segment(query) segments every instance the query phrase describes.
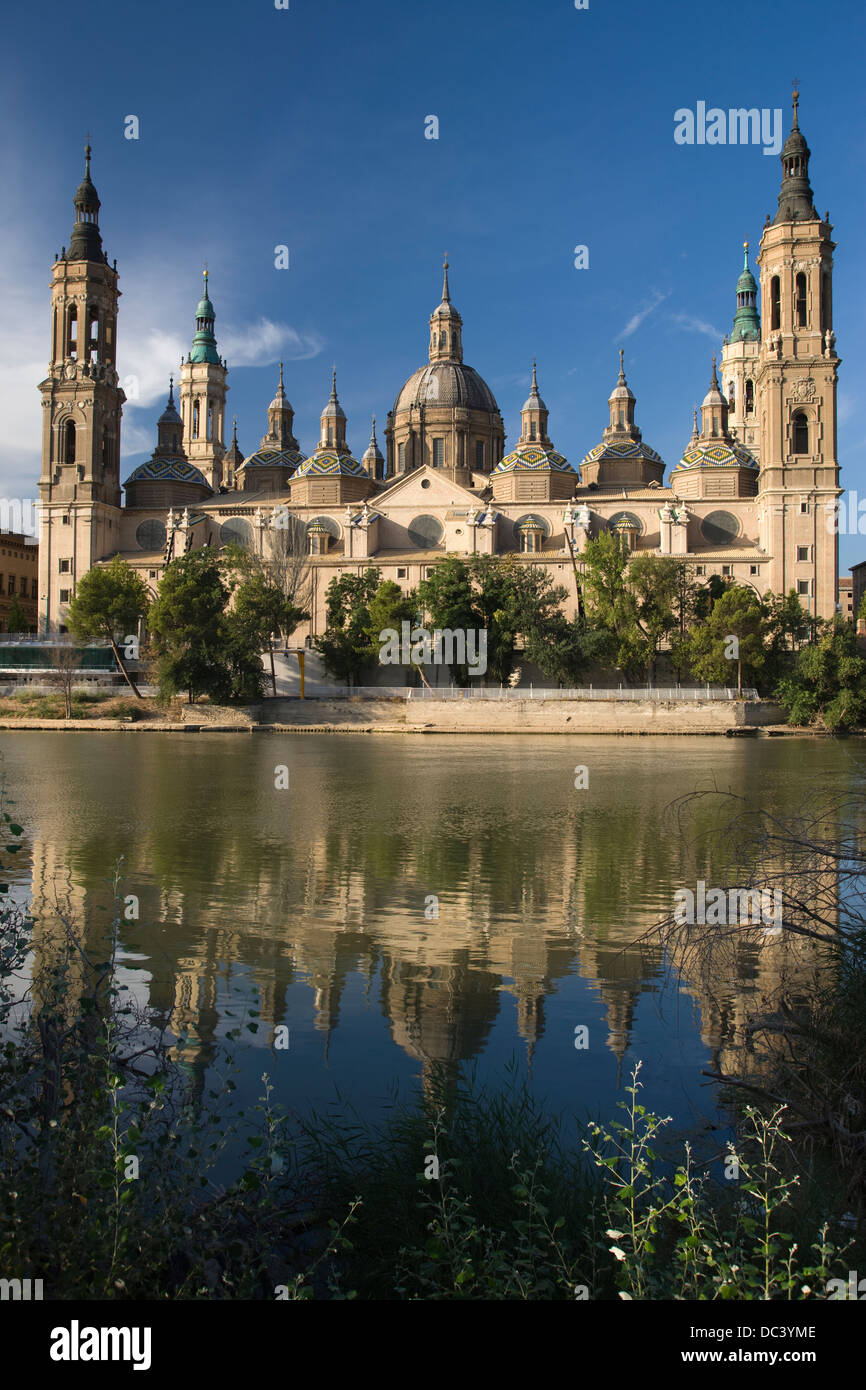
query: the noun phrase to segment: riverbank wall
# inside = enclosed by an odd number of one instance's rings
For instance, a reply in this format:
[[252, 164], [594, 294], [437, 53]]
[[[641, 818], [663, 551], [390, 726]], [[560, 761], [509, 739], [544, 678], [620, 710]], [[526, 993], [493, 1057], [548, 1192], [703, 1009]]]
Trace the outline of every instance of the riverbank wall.
[[18, 729], [186, 733], [203, 732], [237, 733], [274, 732], [310, 733], [499, 734], [699, 735], [744, 736], [761, 732], [801, 734], [809, 731], [788, 729], [778, 706], [771, 701], [688, 701], [544, 699], [540, 696], [532, 699], [488, 700], [322, 699], [274, 699], [243, 709], [202, 706], [183, 707], [181, 720], [51, 719], [7, 719], [0, 721], [2, 731]]

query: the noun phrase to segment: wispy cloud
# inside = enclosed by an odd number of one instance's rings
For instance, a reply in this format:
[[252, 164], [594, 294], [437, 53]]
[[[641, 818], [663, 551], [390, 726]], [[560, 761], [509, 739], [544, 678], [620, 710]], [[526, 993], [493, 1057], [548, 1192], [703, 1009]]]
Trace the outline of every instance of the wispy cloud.
[[614, 341], [619, 342], [633, 335], [649, 315], [668, 297], [670, 292], [666, 293], [656, 290], [629, 319], [624, 327], [616, 336]]
[[264, 365], [281, 357], [285, 360], [302, 360], [314, 358], [322, 351], [325, 341], [315, 334], [301, 334], [290, 326], [261, 317], [256, 323], [243, 327], [226, 329], [221, 338], [221, 350], [231, 364], [238, 367]]
[[709, 337], [716, 343], [720, 342], [723, 336], [723, 332], [707, 321], [686, 313], [671, 313], [669, 317], [671, 322], [685, 331], [696, 333]]

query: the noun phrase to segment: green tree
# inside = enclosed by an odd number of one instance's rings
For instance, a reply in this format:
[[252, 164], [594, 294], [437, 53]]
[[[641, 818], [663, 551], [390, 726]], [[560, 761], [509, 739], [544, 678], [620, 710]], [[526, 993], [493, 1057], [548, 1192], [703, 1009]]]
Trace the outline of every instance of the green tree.
[[726, 684], [730, 677], [732, 662], [736, 660], [738, 693], [742, 693], [743, 675], [755, 682], [763, 666], [765, 657], [763, 642], [763, 614], [761, 604], [753, 590], [739, 586], [732, 586], [717, 599], [707, 617], [692, 628], [689, 643], [691, 669], [699, 679]]
[[326, 593], [326, 625], [324, 633], [313, 642], [314, 647], [320, 654], [328, 672], [341, 682], [357, 682], [358, 676], [378, 659], [378, 643], [375, 647], [371, 639], [370, 604], [379, 585], [381, 574], [377, 568], [369, 567], [361, 576], [346, 574], [331, 580]]
[[[265, 570], [254, 568], [241, 571], [241, 577], [234, 587], [233, 605], [228, 614], [233, 646], [240, 656], [245, 647], [252, 647], [259, 651], [267, 647], [270, 664], [272, 692], [276, 697], [276, 683], [272, 641], [274, 635], [288, 639], [300, 623], [310, 617], [309, 612], [297, 606], [286, 595], [279, 583]], [[243, 685], [248, 689], [248, 676], [243, 677]]]
[[393, 630], [399, 640], [402, 635], [402, 624], [407, 621], [412, 629], [419, 622], [418, 601], [414, 590], [405, 595], [399, 585], [392, 580], [385, 580], [379, 584], [369, 606], [370, 617], [368, 634], [371, 645], [377, 653], [377, 659], [381, 662], [383, 642], [381, 636], [384, 631]]
[[[430, 627], [458, 631], [477, 630], [485, 625], [475, 601], [472, 575], [466, 562], [457, 556], [446, 556], [418, 586], [417, 599], [427, 618]], [[468, 682], [468, 668], [451, 667], [451, 674], [461, 685]]]
[[33, 626], [24, 611], [17, 594], [14, 594], [11, 599], [7, 616], [6, 628], [9, 633], [31, 632]]
[[683, 566], [671, 557], [644, 552], [632, 556], [627, 572], [628, 587], [636, 602], [635, 623], [644, 638], [648, 677], [653, 680], [660, 649], [680, 625], [683, 601]]
[[[223, 576], [223, 568], [218, 552], [211, 546], [186, 553], [168, 565], [149, 615], [149, 625], [153, 638], [160, 692], [164, 698], [185, 691], [190, 705], [205, 693], [218, 703], [229, 701], [233, 690], [233, 667], [245, 665], [246, 658], [240, 631], [230, 632], [225, 613], [230, 595]], [[234, 656], [229, 655], [229, 642], [235, 642]]]
[[599, 659], [620, 669], [628, 679], [636, 679], [647, 666], [650, 659], [649, 643], [638, 622], [638, 601], [628, 584], [629, 551], [620, 538], [604, 530], [598, 537], [588, 541], [584, 553], [586, 567], [585, 584], [590, 610], [590, 619], [599, 632]]
[[812, 631], [813, 621], [801, 602], [795, 590], [791, 589], [786, 595], [766, 594], [763, 601], [766, 651], [764, 678], [768, 688], [774, 688], [780, 679], [793, 670], [797, 653]]
[[843, 732], [866, 723], [866, 662], [860, 654], [853, 625], [839, 618], [827, 626], [816, 640], [799, 649], [792, 674], [779, 682], [776, 694], [791, 723], [797, 725], [821, 724], [832, 732]]
[[136, 571], [116, 554], [108, 565], [92, 567], [81, 579], [68, 609], [67, 625], [75, 637], [80, 640], [97, 637], [109, 641], [119, 667], [137, 697], [141, 698], [140, 692], [126, 669], [116, 644], [126, 636], [137, 633], [140, 620], [148, 616], [150, 601], [146, 586]]

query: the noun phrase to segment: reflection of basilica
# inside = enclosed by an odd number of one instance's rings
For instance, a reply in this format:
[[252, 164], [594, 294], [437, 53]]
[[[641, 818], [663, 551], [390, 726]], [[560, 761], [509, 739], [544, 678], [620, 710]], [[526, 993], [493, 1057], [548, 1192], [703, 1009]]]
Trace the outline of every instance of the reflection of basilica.
[[[575, 975], [589, 984], [603, 1010], [606, 1046], [621, 1060], [630, 1045], [641, 994], [659, 994], [667, 968], [661, 951], [640, 941], [668, 907], [685, 870], [681, 844], [659, 824], [664, 803], [653, 778], [632, 784], [633, 800], [623, 804], [618, 774], [597, 782], [592, 804], [566, 793], [554, 796], [549, 779], [524, 780], [522, 750], [490, 762], [478, 783], [457, 786], [449, 762], [425, 739], [421, 771], [412, 773], [405, 743], [359, 740], [304, 741], [295, 814], [263, 789], [274, 760], [272, 738], [211, 761], [192, 802], [177, 803], [176, 748], [153, 742], [128, 773], [150, 816], [131, 841], [115, 825], [110, 804], [85, 834], [38, 806], [33, 878], [37, 960], [48, 962], [62, 937], [54, 902], [76, 923], [96, 960], [114, 911], [106, 880], [116, 859], [125, 854], [123, 893], [137, 893], [141, 920], [121, 923], [122, 948], [149, 976], [148, 998], [175, 1034], [189, 1035], [187, 1054], [205, 1065], [217, 1040], [247, 1008], [258, 1010], [259, 1036], [241, 1032], [246, 1042], [261, 1046], [276, 1024], [298, 1025], [287, 1013], [287, 991], [298, 983], [312, 990], [312, 1023], [325, 1044], [340, 1025], [348, 987], [360, 978], [402, 1052], [420, 1062], [423, 1073], [481, 1056], [496, 1024], [514, 1032], [530, 1057], [545, 1034], [547, 1002]], [[681, 991], [694, 999], [701, 1036], [717, 1065], [728, 1067], [750, 1011], [775, 992], [785, 974], [806, 981], [811, 955], [776, 943], [741, 950], [738, 968], [702, 988], [685, 967]], [[437, 888], [438, 918], [425, 917], [425, 902]], [[200, 747], [179, 753], [182, 761], [201, 756]], [[701, 863], [700, 874], [712, 882], [712, 865]], [[693, 775], [683, 759], [684, 783]]]

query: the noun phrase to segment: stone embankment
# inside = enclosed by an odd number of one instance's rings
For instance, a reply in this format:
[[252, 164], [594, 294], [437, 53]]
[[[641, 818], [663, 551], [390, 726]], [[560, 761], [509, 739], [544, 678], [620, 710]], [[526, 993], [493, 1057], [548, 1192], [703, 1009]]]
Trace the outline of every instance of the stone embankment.
[[801, 736], [818, 732], [787, 727], [779, 707], [770, 701], [684, 701], [545, 699], [540, 696], [524, 700], [409, 700], [389, 698], [311, 699], [271, 699], [244, 709], [199, 705], [181, 708], [180, 718], [155, 720], [3, 718], [0, 730], [24, 730], [151, 733], [253, 733], [257, 732], [407, 734], [517, 734], [638, 735]]

